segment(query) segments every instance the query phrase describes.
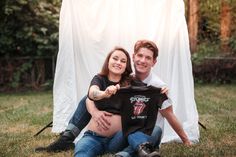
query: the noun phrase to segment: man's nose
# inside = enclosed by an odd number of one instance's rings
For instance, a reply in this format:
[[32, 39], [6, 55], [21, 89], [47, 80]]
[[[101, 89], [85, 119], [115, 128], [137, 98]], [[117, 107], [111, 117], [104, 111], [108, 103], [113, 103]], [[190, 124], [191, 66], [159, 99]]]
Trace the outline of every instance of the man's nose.
[[141, 57], [140, 60], [141, 62], [145, 62], [145, 57]]

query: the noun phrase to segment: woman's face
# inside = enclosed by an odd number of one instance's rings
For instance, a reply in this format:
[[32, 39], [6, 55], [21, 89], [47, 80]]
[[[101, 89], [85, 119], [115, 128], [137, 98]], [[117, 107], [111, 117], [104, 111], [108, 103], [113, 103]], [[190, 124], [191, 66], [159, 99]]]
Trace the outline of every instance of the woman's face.
[[108, 64], [109, 73], [111, 74], [112, 73], [116, 75], [122, 75], [125, 71], [127, 63], [127, 58], [125, 54], [123, 54], [125, 53], [119, 50], [116, 50], [111, 54]]

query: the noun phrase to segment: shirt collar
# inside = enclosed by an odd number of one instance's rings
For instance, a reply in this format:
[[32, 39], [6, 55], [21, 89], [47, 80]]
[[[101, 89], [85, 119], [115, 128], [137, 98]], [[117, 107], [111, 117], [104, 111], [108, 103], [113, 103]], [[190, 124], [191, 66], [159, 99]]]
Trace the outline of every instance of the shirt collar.
[[145, 84], [149, 84], [152, 78], [152, 72], [150, 71], [149, 75], [141, 82], [144, 82]]

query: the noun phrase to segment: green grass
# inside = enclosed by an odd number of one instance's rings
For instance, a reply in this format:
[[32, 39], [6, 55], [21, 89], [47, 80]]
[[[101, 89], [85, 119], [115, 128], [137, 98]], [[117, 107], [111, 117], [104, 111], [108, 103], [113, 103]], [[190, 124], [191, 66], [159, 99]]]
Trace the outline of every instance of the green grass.
[[[53, 141], [57, 138], [56, 135], [51, 133], [49, 128], [47, 129], [37, 137], [32, 137], [36, 132], [52, 120], [52, 91], [46, 92], [32, 92], [8, 94], [0, 94], [0, 152], [0, 156], [9, 157], [17, 156], [26, 157], [32, 156], [41, 157], [56, 157], [73, 156], [73, 151], [58, 153], [35, 153], [34, 148], [38, 146], [46, 145]], [[227, 157], [236, 156], [236, 84], [230, 85], [211, 85], [204, 84], [195, 86], [195, 97], [199, 114], [200, 121], [208, 128], [204, 130], [200, 127], [201, 138], [199, 143], [191, 147], [186, 147], [181, 144], [171, 143], [163, 144], [161, 148], [161, 155], [167, 157], [171, 156], [182, 157], [194, 157], [225, 156]]]

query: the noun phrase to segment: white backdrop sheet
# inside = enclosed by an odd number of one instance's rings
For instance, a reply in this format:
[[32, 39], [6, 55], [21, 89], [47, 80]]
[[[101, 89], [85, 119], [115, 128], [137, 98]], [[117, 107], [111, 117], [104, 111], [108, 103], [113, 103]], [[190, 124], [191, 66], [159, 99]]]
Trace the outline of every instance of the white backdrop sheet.
[[[183, 0], [63, 0], [61, 8], [59, 34], [59, 52], [57, 58], [56, 70], [54, 83], [53, 96], [54, 103], [53, 122], [52, 132], [62, 132], [66, 127], [68, 122], [76, 108], [79, 101], [87, 92], [90, 80], [95, 74], [99, 72], [107, 54], [114, 46], [121, 46], [128, 50], [132, 56], [134, 43], [140, 39], [147, 39], [152, 40], [159, 46], [159, 54], [158, 61], [153, 70], [163, 81], [167, 83], [170, 89], [170, 97], [172, 98], [174, 111], [192, 141], [199, 141], [198, 114], [194, 97], [194, 88], [190, 55], [188, 35], [186, 22], [184, 14], [185, 9]], [[168, 142], [174, 140], [179, 140], [179, 138], [166, 121], [165, 121], [163, 142]]]

